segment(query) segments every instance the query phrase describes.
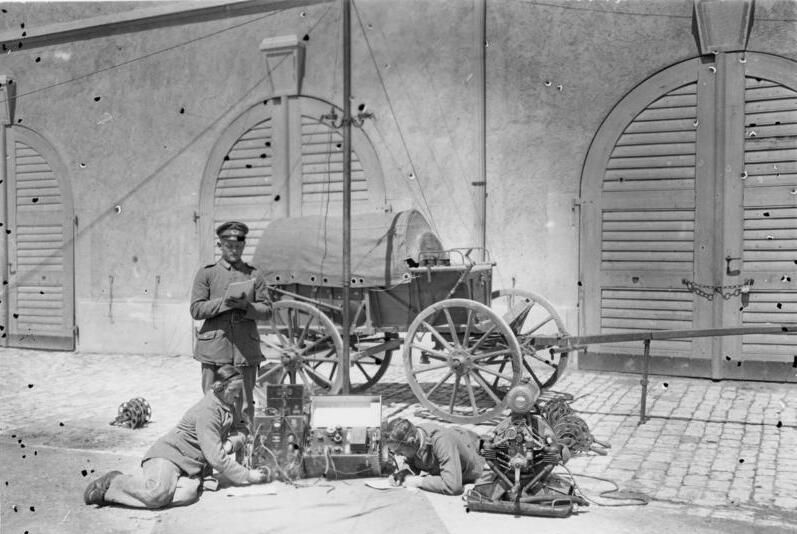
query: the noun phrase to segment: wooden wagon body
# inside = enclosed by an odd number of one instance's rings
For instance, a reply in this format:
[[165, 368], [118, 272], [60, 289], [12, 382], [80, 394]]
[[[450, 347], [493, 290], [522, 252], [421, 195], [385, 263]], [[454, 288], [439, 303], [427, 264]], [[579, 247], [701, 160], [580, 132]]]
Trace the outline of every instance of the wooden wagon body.
[[[472, 249], [446, 249], [423, 216], [414, 210], [391, 214], [362, 214], [351, 217], [351, 277], [349, 293], [350, 331], [342, 332], [343, 305], [341, 221], [314, 215], [273, 221], [264, 231], [252, 260], [270, 286], [275, 316], [260, 326], [266, 363], [261, 370], [261, 382], [301, 382], [310, 387], [335, 392], [341, 390], [340, 356], [344, 342], [350, 346], [350, 390], [359, 394], [375, 384], [385, 373], [396, 350], [403, 349], [407, 381], [425, 405], [443, 417], [470, 421], [494, 415], [501, 405], [501, 394], [519, 381], [524, 366], [542, 387], [552, 385], [566, 359], [566, 352], [540, 358], [545, 368], [534, 371], [534, 363], [525, 362], [517, 339], [530, 306], [540, 301], [522, 292], [510, 291], [508, 297], [525, 301], [525, 311], [513, 329], [502, 320], [512, 314], [510, 302], [501, 314], [491, 309], [496, 299], [505, 299], [507, 292], [492, 290], [493, 262], [473, 259], [484, 254]], [[542, 307], [545, 317], [540, 325], [552, 324], [549, 335], [562, 334], [562, 321]], [[464, 411], [450, 407], [464, 402]]]
[[[644, 359], [646, 363], [651, 340], [740, 334], [739, 329], [633, 332], [575, 337], [568, 334], [558, 313], [546, 298], [526, 290], [493, 288], [492, 261], [475, 261], [473, 249], [445, 249], [422, 214], [412, 210], [393, 214], [373, 213], [351, 217], [351, 277], [349, 292], [349, 331], [343, 332], [342, 227], [339, 219], [316, 216], [273, 220], [260, 239], [253, 260], [271, 288], [274, 312], [272, 318], [259, 326], [266, 361], [259, 374], [258, 383], [303, 383], [306, 387], [334, 394], [344, 389], [360, 394], [378, 382], [387, 370], [394, 353], [401, 349], [406, 380], [421, 403], [435, 416], [454, 422], [477, 423], [500, 415], [505, 408], [504, 394], [523, 380], [535, 382], [539, 390], [551, 387], [564, 372], [570, 351], [586, 350], [587, 345], [638, 340], [644, 342]], [[344, 343], [349, 348], [349, 381], [344, 387], [341, 368]], [[765, 333], [774, 328], [784, 333], [794, 333], [796, 326], [746, 328], [742, 333]]]

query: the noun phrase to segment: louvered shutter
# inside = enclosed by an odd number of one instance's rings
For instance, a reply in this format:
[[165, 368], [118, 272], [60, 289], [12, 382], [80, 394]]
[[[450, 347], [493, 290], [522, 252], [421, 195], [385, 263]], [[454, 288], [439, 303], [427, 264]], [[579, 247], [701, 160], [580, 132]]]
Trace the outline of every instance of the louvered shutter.
[[[744, 180], [744, 264], [744, 277], [755, 280], [750, 296], [750, 301], [743, 313], [744, 325], [755, 326], [765, 324], [797, 323], [797, 292], [794, 288], [797, 275], [797, 91], [766, 79], [747, 77], [745, 87], [745, 129], [744, 156], [746, 176]], [[743, 352], [745, 361], [785, 361], [789, 363], [797, 356], [797, 336], [777, 335], [743, 336]]]
[[26, 142], [17, 139], [13, 144], [13, 209], [9, 215], [9, 315], [10, 346], [74, 350], [73, 259], [72, 249], [74, 236], [70, 210], [66, 207], [59, 182], [50, 164], [38, 150]]
[[[600, 289], [600, 333], [692, 328], [693, 323], [693, 296], [682, 288], [681, 279], [692, 277], [694, 266], [695, 210], [696, 83], [690, 83], [670, 92], [652, 103], [629, 123], [617, 141], [608, 161], [602, 185]], [[652, 344], [651, 354], [690, 357], [691, 340], [674, 340]], [[597, 346], [595, 351], [623, 354], [640, 353], [640, 343]]]
[[[343, 136], [339, 131], [320, 121], [319, 117], [301, 114], [301, 132], [302, 136], [301, 155], [302, 174], [301, 195], [301, 206], [302, 215], [338, 215], [342, 214], [343, 188]], [[352, 213], [371, 211], [367, 179], [358, 155], [352, 149], [351, 178], [351, 207]]]
[[[244, 222], [250, 229], [243, 257], [246, 262], [250, 260], [262, 232], [270, 220], [268, 207], [272, 199], [272, 165], [273, 153], [271, 119], [266, 119], [252, 127], [237, 140], [224, 158], [216, 183], [214, 205], [214, 229], [224, 221], [233, 220]], [[220, 258], [220, 251], [215, 248], [216, 259]]]

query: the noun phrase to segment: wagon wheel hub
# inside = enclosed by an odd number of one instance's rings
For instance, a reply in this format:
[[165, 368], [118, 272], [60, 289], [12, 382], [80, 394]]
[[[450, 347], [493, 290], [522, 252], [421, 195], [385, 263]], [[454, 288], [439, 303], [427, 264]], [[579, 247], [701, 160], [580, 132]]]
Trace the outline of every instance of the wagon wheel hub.
[[466, 374], [473, 366], [473, 360], [471, 356], [467, 351], [460, 349], [456, 349], [451, 352], [449, 362], [450, 368], [459, 374]]
[[284, 366], [289, 367], [296, 367], [301, 365], [302, 361], [302, 352], [296, 347], [285, 347], [281, 355], [281, 361]]

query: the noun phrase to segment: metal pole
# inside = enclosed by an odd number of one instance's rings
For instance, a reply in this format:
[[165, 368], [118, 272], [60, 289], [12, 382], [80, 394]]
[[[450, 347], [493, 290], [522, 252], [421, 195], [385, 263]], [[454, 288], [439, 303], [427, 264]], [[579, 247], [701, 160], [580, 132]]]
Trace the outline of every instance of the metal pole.
[[643, 365], [643, 375], [641, 381], [642, 388], [640, 412], [640, 418], [639, 425], [646, 423], [646, 404], [650, 356], [650, 348], [651, 340], [647, 339], [644, 342]]
[[341, 363], [340, 374], [343, 394], [349, 394], [350, 388], [350, 356], [349, 352], [350, 326], [350, 312], [351, 264], [351, 127], [351, 59], [350, 0], [341, 0], [343, 26], [342, 30], [343, 38], [343, 302], [342, 325], [343, 351], [341, 355]]
[[482, 261], [487, 261], [486, 244], [487, 193], [486, 172], [486, 4], [486, 0], [475, 0], [475, 29], [478, 50], [477, 55], [476, 95], [477, 107], [476, 119], [477, 127], [478, 161], [477, 167], [479, 175], [474, 184], [480, 193], [478, 200], [479, 212], [477, 219], [480, 225], [479, 232], [479, 243], [482, 253]]

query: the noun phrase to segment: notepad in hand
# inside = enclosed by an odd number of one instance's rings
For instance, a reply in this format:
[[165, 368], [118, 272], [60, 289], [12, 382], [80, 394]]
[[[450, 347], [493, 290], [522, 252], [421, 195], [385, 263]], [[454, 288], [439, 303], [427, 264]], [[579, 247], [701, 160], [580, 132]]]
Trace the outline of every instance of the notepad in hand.
[[250, 302], [254, 302], [254, 279], [250, 279], [244, 281], [234, 282], [229, 284], [225, 292], [220, 311], [225, 311], [231, 308], [223, 303], [230, 297], [239, 298], [245, 298]]

